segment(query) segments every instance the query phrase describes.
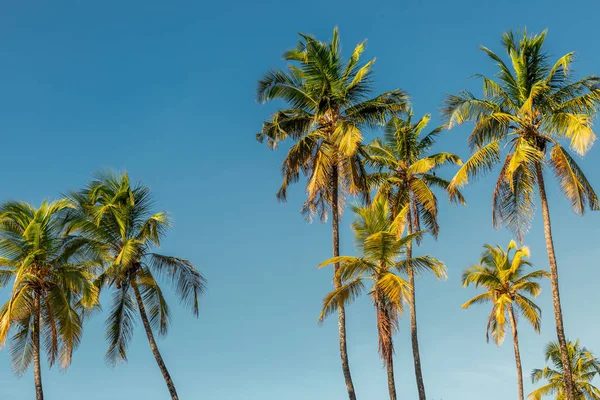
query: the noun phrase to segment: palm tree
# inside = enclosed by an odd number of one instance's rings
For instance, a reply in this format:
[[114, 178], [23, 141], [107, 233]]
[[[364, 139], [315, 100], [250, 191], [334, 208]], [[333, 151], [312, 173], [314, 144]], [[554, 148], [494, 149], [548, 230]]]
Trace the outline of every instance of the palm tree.
[[[449, 153], [428, 154], [437, 137], [443, 130], [443, 126], [438, 127], [423, 136], [420, 136], [430, 120], [430, 115], [426, 115], [414, 123], [412, 121], [412, 111], [409, 111], [405, 120], [395, 115], [386, 123], [383, 140], [377, 137], [367, 148], [370, 164], [380, 171], [372, 174], [370, 178], [379, 188], [379, 193], [387, 197], [396, 216], [406, 205], [408, 214], [408, 235], [421, 230], [422, 224], [436, 238], [440, 229], [437, 222], [438, 206], [437, 199], [431, 188], [436, 187], [448, 190], [449, 182], [435, 174], [435, 170], [445, 163], [462, 164], [459, 156]], [[426, 400], [426, 395], [422, 375], [418, 341], [415, 296], [415, 274], [410, 262], [412, 258], [412, 242], [408, 242], [406, 250], [406, 257], [408, 261], [407, 273], [412, 291], [408, 298], [414, 366], [419, 396], [419, 400]], [[450, 193], [450, 199], [464, 204], [464, 199], [458, 190]]]
[[550, 266], [552, 294], [558, 342], [561, 350], [561, 358], [566, 371], [567, 399], [573, 400], [572, 381], [568, 367], [567, 350], [559, 292], [557, 265], [551, 229], [550, 216], [543, 172], [549, 165], [576, 213], [583, 214], [587, 207], [594, 210], [599, 208], [598, 198], [583, 172], [561, 144], [562, 139], [569, 141], [572, 149], [583, 156], [591, 147], [595, 139], [591, 123], [600, 103], [599, 78], [591, 76], [578, 80], [573, 80], [570, 68], [574, 53], [567, 53], [552, 65], [543, 49], [546, 31], [539, 35], [528, 35], [524, 33], [520, 39], [512, 32], [505, 33], [502, 42], [510, 60], [512, 69], [497, 55], [487, 48], [481, 48], [499, 67], [498, 80], [483, 77], [483, 100], [466, 91], [447, 98], [444, 113], [448, 119], [450, 127], [468, 121], [475, 121], [475, 127], [469, 137], [469, 144], [474, 153], [458, 172], [451, 183], [451, 188], [464, 186], [470, 178], [480, 176], [501, 162], [501, 148], [508, 148], [493, 195], [493, 225], [505, 224], [521, 238], [528, 228], [534, 213], [534, 191], [537, 185], [541, 202], [545, 237]]
[[[371, 206], [353, 208], [358, 217], [352, 226], [355, 233], [357, 247], [361, 253], [361, 257], [342, 256], [334, 257], [319, 265], [323, 267], [332, 264], [340, 264], [335, 273], [341, 285], [326, 296], [323, 302], [323, 308], [319, 320], [321, 321], [336, 310], [339, 304], [346, 304], [352, 301], [366, 289], [365, 282], [372, 281], [372, 286], [369, 292], [376, 310], [379, 341], [379, 352], [387, 369], [390, 400], [396, 400], [396, 394], [393, 367], [393, 334], [398, 328], [398, 319], [403, 310], [403, 301], [410, 297], [410, 283], [398, 275], [407, 271], [407, 259], [399, 260], [400, 256], [405, 253], [407, 245], [422, 232], [418, 232], [401, 238], [401, 233], [406, 222], [406, 212], [400, 213], [393, 220], [388, 200], [378, 195]], [[415, 257], [411, 263], [420, 268], [433, 270], [437, 275], [445, 275], [445, 266], [439, 261], [429, 256]]]
[[22, 376], [33, 362], [36, 399], [43, 400], [43, 393], [41, 370], [41, 341], [42, 339], [50, 367], [58, 360], [61, 368], [66, 369], [71, 362], [73, 352], [80, 343], [83, 322], [82, 311], [96, 306], [98, 292], [93, 284], [93, 260], [88, 257], [88, 247], [85, 242], [65, 233], [66, 213], [73, 206], [67, 199], [51, 202], [44, 201], [37, 209], [25, 202], [6, 202], [0, 206], [0, 287], [12, 282], [12, 289], [9, 300], [0, 308], [0, 345], [4, 345], [10, 330], [15, 333], [10, 337], [12, 366], [16, 374]]
[[[366, 98], [372, 88], [372, 69], [375, 59], [360, 66], [360, 57], [365, 48], [365, 42], [359, 43], [346, 63], [342, 58], [338, 31], [335, 27], [331, 42], [322, 42], [301, 33], [298, 47], [284, 53], [283, 58], [292, 63], [286, 70], [273, 69], [259, 81], [257, 95], [261, 103], [281, 98], [290, 108], [278, 110], [264, 125], [256, 138], [261, 142], [265, 140], [270, 148], [276, 148], [280, 141], [291, 138], [295, 143], [288, 152], [282, 166], [283, 183], [277, 194], [279, 201], [286, 201], [287, 185], [298, 181], [301, 174], [307, 176], [307, 199], [302, 209], [305, 216], [310, 220], [313, 215], [319, 213], [322, 221], [327, 219], [328, 210], [332, 213], [333, 256], [339, 256], [339, 218], [342, 213], [345, 195], [361, 194], [368, 199], [365, 169], [361, 160], [362, 148], [362, 136], [361, 129], [384, 123], [386, 117], [405, 108], [407, 103], [407, 95], [399, 90], [387, 92], [373, 98]], [[340, 304], [338, 308], [338, 321], [341, 363], [350, 400], [356, 399], [347, 356], [344, 306]], [[340, 288], [341, 282], [334, 278], [334, 288]], [[340, 268], [336, 263], [334, 270]]]
[[168, 216], [165, 212], [152, 213], [152, 198], [149, 188], [141, 185], [131, 187], [128, 174], [117, 175], [108, 173], [99, 176], [80, 192], [71, 195], [79, 207], [79, 218], [73, 226], [103, 251], [106, 266], [95, 281], [99, 288], [107, 287], [113, 290], [112, 304], [106, 324], [107, 328], [106, 336], [109, 343], [106, 359], [111, 365], [127, 360], [127, 348], [133, 334], [135, 312], [139, 312], [152, 352], [165, 380], [172, 399], [178, 399], [176, 389], [158, 348], [154, 335], [165, 336], [168, 332], [170, 313], [163, 291], [156, 278], [163, 278], [169, 280], [183, 305], [190, 307], [194, 315], [198, 316], [198, 298], [204, 290], [205, 280], [189, 260], [158, 254], [153, 252], [160, 244], [170, 225]]
[[[571, 373], [573, 380], [577, 400], [600, 400], [600, 390], [591, 383], [594, 377], [600, 374], [600, 360], [594, 357], [592, 353], [584, 347], [581, 347], [578, 340], [574, 342], [568, 341], [568, 348]], [[546, 347], [546, 362], [550, 362], [552, 367], [546, 367], [543, 369], [536, 369], [532, 371], [532, 381], [535, 383], [545, 379], [548, 383], [534, 391], [528, 396], [528, 400], [541, 400], [543, 396], [549, 395], [554, 396], [556, 400], [565, 400], [565, 382], [566, 382], [560, 354], [560, 348], [557, 342], [551, 342]]]
[[526, 294], [537, 297], [541, 290], [538, 280], [549, 275], [545, 270], [538, 270], [527, 273], [523, 270], [532, 264], [525, 259], [529, 257], [529, 249], [525, 247], [518, 248], [515, 242], [511, 241], [505, 251], [499, 246], [486, 245], [479, 264], [469, 268], [463, 273], [462, 282], [465, 287], [473, 284], [477, 287], [483, 287], [486, 291], [472, 298], [461, 307], [466, 308], [473, 304], [486, 303], [492, 303], [492, 308], [486, 330], [486, 337], [489, 342], [489, 335], [499, 346], [503, 342], [506, 332], [506, 326], [509, 321], [512, 331], [518, 381], [519, 399], [524, 400], [522, 369], [519, 346], [516, 314], [520, 313], [533, 327], [535, 331], [539, 334], [541, 321], [541, 310]]

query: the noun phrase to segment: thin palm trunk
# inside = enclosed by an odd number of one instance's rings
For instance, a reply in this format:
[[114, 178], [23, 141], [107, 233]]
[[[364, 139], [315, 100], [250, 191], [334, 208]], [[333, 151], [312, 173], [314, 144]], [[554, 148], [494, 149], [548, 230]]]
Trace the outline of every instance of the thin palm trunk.
[[[345, 310], [343, 303], [338, 303], [338, 324], [340, 344], [340, 354], [342, 367], [347, 389], [350, 400], [356, 400], [356, 396], [350, 370], [347, 352], [346, 335]], [[339, 186], [338, 179], [339, 179], [337, 167], [334, 166], [332, 172], [332, 191], [331, 195], [332, 206], [332, 226], [333, 248], [333, 256], [338, 258], [339, 254]], [[341, 279], [337, 273], [340, 266], [339, 263], [334, 263], [334, 287], [337, 288], [341, 287]]]
[[33, 340], [33, 351], [34, 373], [34, 379], [36, 394], [36, 400], [43, 400], [44, 397], [43, 393], [41, 372], [40, 353], [40, 338], [41, 316], [40, 294], [36, 293], [34, 296], [34, 309], [33, 332], [32, 338]]
[[148, 339], [152, 352], [156, 360], [160, 370], [165, 380], [172, 399], [173, 400], [178, 400], [179, 398], [175, 388], [175, 386], [165, 364], [155, 341], [153, 333], [145, 310], [145, 307], [136, 282], [133, 280], [132, 285], [138, 305], [141, 317]]
[[[415, 282], [414, 271], [411, 260], [412, 258], [412, 239], [407, 245], [406, 249], [407, 269], [407, 273], [410, 285], [411, 285], [411, 294], [409, 297], [410, 325], [415, 374], [419, 396], [419, 400], [426, 400], [426, 396], [422, 374], [418, 338], [416, 312]], [[409, 206], [408, 217], [408, 235], [412, 234], [413, 230], [411, 205]]]
[[550, 216], [543, 175], [541, 164], [537, 162], [536, 168], [539, 191], [542, 207], [542, 213], [543, 217], [545, 238], [551, 274], [551, 286], [557, 336], [560, 352], [561, 360], [563, 367], [566, 390], [567, 400], [575, 400], [573, 380], [568, 354], [566, 339], [564, 331], [562, 311], [561, 307], [558, 280], [558, 272], [554, 246], [552, 235]]
[[521, 361], [520, 354], [518, 338], [518, 333], [516, 321], [514, 314], [513, 308], [514, 307], [510, 306], [509, 311], [509, 316], [512, 330], [513, 334], [513, 342], [515, 355], [515, 359], [517, 371], [518, 384], [519, 396], [519, 400], [524, 400], [524, 394], [523, 381]]
[[393, 349], [392, 332], [393, 330], [388, 311], [378, 300], [377, 305], [379, 309], [378, 314], [382, 316], [386, 321], [382, 323], [378, 323], [378, 329], [380, 338], [380, 342], [385, 349], [382, 353], [387, 370], [388, 388], [390, 400], [397, 400], [397, 396], [396, 392], [393, 362]]
[[[387, 362], [387, 370], [388, 384], [388, 388], [390, 399], [391, 400], [397, 400], [396, 390], [395, 385], [394, 371], [393, 362], [393, 358], [394, 357], [390, 356], [388, 361]], [[391, 348], [390, 351], [391, 353]]]

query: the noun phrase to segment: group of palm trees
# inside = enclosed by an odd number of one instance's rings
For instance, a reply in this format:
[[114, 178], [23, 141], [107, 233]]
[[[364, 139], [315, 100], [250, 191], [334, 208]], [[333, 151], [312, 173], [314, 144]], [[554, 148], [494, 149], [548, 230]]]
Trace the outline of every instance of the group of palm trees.
[[[452, 202], [465, 204], [460, 188], [499, 165], [499, 175], [492, 197], [493, 225], [508, 227], [521, 243], [533, 217], [537, 190], [541, 205], [550, 270], [527, 272], [529, 251], [512, 241], [506, 250], [487, 244], [479, 264], [464, 271], [463, 284], [485, 287], [486, 291], [464, 304], [465, 308], [474, 303], [492, 302], [487, 331], [497, 343], [502, 343], [509, 322], [513, 333], [520, 400], [524, 397], [516, 318], [517, 311], [539, 331], [541, 310], [527, 295], [534, 297], [541, 291], [537, 279], [550, 277], [557, 338], [547, 349], [547, 358], [554, 366], [532, 372], [534, 382], [544, 379], [549, 383], [529, 395], [532, 400], [548, 394], [564, 400], [600, 399], [600, 391], [589, 383], [600, 371], [600, 362], [577, 342], [568, 342], [564, 332], [556, 263], [544, 173], [550, 168], [576, 213], [600, 209], [595, 191], [562, 142], [582, 157], [596, 140], [591, 124], [600, 106], [600, 78], [591, 76], [576, 80], [571, 74], [572, 52], [552, 63], [543, 48], [546, 32], [536, 35], [505, 33], [501, 39], [509, 63], [486, 47], [481, 48], [499, 69], [494, 79], [483, 76], [483, 97], [478, 97], [467, 91], [446, 97], [442, 111], [445, 124], [425, 133], [430, 115], [414, 120], [408, 95], [398, 88], [370, 98], [374, 60], [360, 64], [365, 42], [357, 44], [347, 61], [342, 57], [338, 28], [327, 43], [302, 33], [297, 47], [282, 54], [288, 67], [269, 71], [258, 83], [258, 101], [280, 100], [287, 104], [267, 119], [256, 139], [274, 149], [287, 138], [294, 142], [282, 163], [283, 183], [276, 197], [285, 202], [287, 186], [305, 176], [307, 197], [301, 212], [309, 219], [318, 214], [323, 221], [332, 215], [333, 257], [320, 265], [333, 265], [333, 291], [324, 298], [320, 320], [337, 312], [341, 363], [349, 399], [356, 399], [347, 350], [345, 306], [367, 289], [376, 311], [380, 354], [387, 369], [390, 400], [397, 399], [393, 368], [393, 336], [405, 303], [409, 306], [412, 349], [419, 400], [426, 400], [419, 350], [415, 296], [415, 274], [431, 270], [439, 279], [446, 276], [446, 265], [432, 256], [413, 257], [413, 242], [420, 246], [423, 235], [438, 236], [438, 201], [433, 191], [440, 188]], [[467, 142], [473, 155], [464, 163], [456, 154], [430, 151], [440, 133], [465, 122], [475, 123]], [[348, 196], [358, 197], [362, 203], [351, 208], [357, 217], [352, 227], [359, 256], [339, 255], [339, 222]], [[453, 179], [446, 180], [435, 173], [444, 164], [460, 166]], [[383, 127], [383, 137], [363, 144], [363, 131]]]
[[[430, 255], [413, 256], [413, 245], [420, 246], [425, 235], [439, 236], [437, 190], [444, 192], [452, 203], [466, 204], [460, 188], [500, 165], [499, 175], [492, 197], [493, 225], [508, 227], [521, 243], [532, 219], [537, 190], [541, 205], [550, 270], [529, 271], [529, 249], [512, 240], [506, 249], [486, 244], [479, 263], [464, 271], [462, 282], [486, 289], [462, 306], [489, 302], [492, 306], [486, 334], [500, 345], [510, 324], [513, 338], [520, 400], [524, 394], [516, 315], [521, 314], [539, 333], [542, 310], [531, 300], [540, 294], [540, 278], [550, 278], [557, 339], [546, 347], [546, 359], [552, 366], [533, 371], [531, 380], [548, 382], [528, 396], [533, 400], [549, 394], [564, 400], [600, 399], [600, 391], [590, 383], [600, 371], [600, 361], [577, 342], [568, 342], [564, 330], [556, 261], [544, 175], [550, 168], [576, 213], [600, 209], [600, 204], [593, 188], [562, 142], [582, 157], [596, 140], [591, 124], [600, 106], [600, 78], [590, 76], [577, 80], [571, 75], [572, 52], [551, 63], [543, 48], [546, 33], [535, 35], [507, 33], [501, 38], [509, 63], [487, 48], [481, 48], [499, 69], [494, 79], [483, 76], [483, 97], [465, 91], [446, 98], [443, 109], [444, 125], [428, 130], [430, 115], [414, 118], [408, 95], [398, 88], [370, 98], [374, 60], [360, 62], [366, 43], [357, 44], [347, 61], [343, 59], [337, 27], [327, 43], [301, 33], [298, 46], [282, 55], [289, 64], [285, 70], [273, 69], [258, 84], [258, 100], [264, 102], [279, 99], [287, 104], [266, 121], [256, 138], [273, 149], [289, 137], [294, 142], [282, 163], [283, 182], [276, 196], [285, 202], [288, 186], [306, 176], [306, 199], [301, 211], [308, 218], [332, 219], [333, 256], [319, 266], [333, 265], [333, 290], [325, 296], [319, 321], [337, 313], [341, 363], [349, 399], [356, 399], [347, 350], [345, 306], [366, 291], [376, 311], [379, 353], [387, 370], [390, 400], [397, 399], [393, 365], [394, 339], [404, 307], [408, 303], [413, 360], [419, 400], [426, 400], [418, 340], [415, 274], [430, 271], [439, 279], [446, 278], [446, 264]], [[41, 365], [42, 346], [50, 366], [58, 361], [60, 368], [67, 368], [82, 336], [84, 320], [100, 307], [100, 291], [111, 290], [112, 298], [106, 322], [107, 362], [112, 365], [125, 360], [138, 312], [152, 351], [173, 400], [179, 397], [154, 338], [168, 333], [170, 310], [158, 281], [168, 280], [182, 303], [198, 315], [198, 298], [205, 288], [205, 279], [188, 260], [154, 253], [171, 224], [165, 212], [155, 212], [149, 187], [131, 184], [127, 174], [104, 173], [95, 177], [86, 187], [52, 203], [45, 201], [37, 208], [21, 201], [0, 204], [0, 287], [10, 287], [9, 299], [0, 309], [0, 346], [9, 341], [13, 370], [21, 376], [33, 362], [36, 400], [43, 400]], [[475, 124], [467, 142], [473, 155], [465, 162], [453, 153], [431, 151], [439, 134], [467, 121]], [[347, 197], [359, 197], [360, 203], [351, 208], [357, 218], [352, 225], [358, 256], [340, 256], [340, 220]], [[383, 128], [383, 135], [368, 143], [363, 143], [363, 131]], [[460, 167], [451, 180], [438, 175], [440, 167], [448, 165]]]
[[100, 291], [106, 289], [113, 293], [106, 322], [107, 362], [112, 365], [127, 360], [127, 349], [132, 337], [137, 313], [141, 319], [152, 351], [173, 399], [178, 399], [177, 392], [155, 341], [155, 334], [162, 336], [167, 333], [170, 320], [169, 307], [158, 282], [162, 279], [169, 281], [182, 303], [198, 315], [198, 299], [205, 286], [205, 280], [189, 261], [155, 253], [171, 224], [165, 212], [153, 212], [153, 202], [149, 188], [140, 184], [131, 185], [127, 174], [104, 173], [99, 175], [83, 189], [54, 202], [44, 201], [38, 209], [24, 202], [6, 202], [0, 206], [0, 287], [13, 283], [9, 299], [0, 309], [0, 345], [10, 342], [10, 354], [15, 373], [22, 375], [33, 362], [36, 399], [43, 400], [41, 365], [42, 346], [50, 366], [58, 361], [60, 368], [67, 368], [82, 336], [84, 320], [100, 306]]

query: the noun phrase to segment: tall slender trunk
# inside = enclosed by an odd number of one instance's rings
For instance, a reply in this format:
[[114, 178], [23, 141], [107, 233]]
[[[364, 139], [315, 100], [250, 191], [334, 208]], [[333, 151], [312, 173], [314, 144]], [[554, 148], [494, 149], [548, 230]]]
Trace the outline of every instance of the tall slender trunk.
[[[387, 366], [388, 388], [390, 399], [391, 400], [397, 400], [396, 390], [395, 385], [394, 371], [393, 362], [393, 357], [390, 356], [386, 366]], [[391, 348], [390, 351], [391, 353]]]
[[135, 279], [132, 284], [143, 324], [149, 341], [150, 347], [162, 374], [165, 380], [172, 399], [173, 400], [178, 400], [179, 398], [175, 388], [175, 386], [165, 364], [155, 341], [153, 333], [148, 319], [140, 292]]
[[540, 198], [541, 199], [545, 238], [551, 274], [551, 286], [557, 336], [560, 352], [561, 360], [563, 367], [566, 390], [567, 400], [576, 400], [574, 392], [574, 388], [572, 375], [564, 330], [558, 280], [558, 272], [554, 246], [552, 235], [550, 216], [542, 169], [541, 165], [538, 161], [536, 168]]
[[[341, 302], [338, 306], [338, 323], [340, 346], [340, 353], [342, 368], [349, 397], [350, 400], [356, 400], [356, 396], [350, 370], [347, 351], [346, 336], [345, 309]], [[333, 257], [339, 256], [339, 186], [338, 182], [339, 176], [338, 171], [335, 165], [332, 170], [332, 188], [331, 199], [333, 250]], [[339, 263], [334, 263], [334, 279], [333, 281], [335, 289], [341, 287], [341, 280], [337, 273], [340, 267]]]
[[36, 291], [34, 298], [34, 311], [33, 332], [32, 336], [33, 342], [33, 351], [34, 373], [34, 379], [36, 394], [36, 400], [42, 400], [44, 399], [41, 374], [40, 351], [40, 338], [41, 316], [41, 306], [40, 293]]
[[513, 334], [513, 342], [515, 355], [515, 359], [517, 371], [518, 384], [519, 396], [519, 400], [524, 400], [524, 394], [523, 381], [521, 361], [520, 354], [518, 338], [518, 333], [516, 321], [512, 305], [511, 305], [509, 309], [509, 314], [511, 326]]
[[[412, 239], [407, 245], [406, 254], [407, 262], [407, 273], [410, 285], [411, 285], [411, 293], [409, 297], [410, 325], [415, 374], [419, 396], [419, 400], [426, 400], [426, 396], [422, 374], [418, 338], [416, 313], [415, 280], [414, 271], [411, 260], [412, 260]], [[408, 212], [408, 233], [409, 235], [413, 233], [412, 215], [412, 200]]]
[[381, 300], [382, 296], [378, 293], [375, 298], [375, 303], [378, 321], [378, 328], [380, 352], [385, 366], [387, 370], [388, 388], [390, 400], [397, 400], [397, 396], [396, 392], [393, 362], [393, 342], [392, 338], [393, 328], [389, 313], [384, 304]]

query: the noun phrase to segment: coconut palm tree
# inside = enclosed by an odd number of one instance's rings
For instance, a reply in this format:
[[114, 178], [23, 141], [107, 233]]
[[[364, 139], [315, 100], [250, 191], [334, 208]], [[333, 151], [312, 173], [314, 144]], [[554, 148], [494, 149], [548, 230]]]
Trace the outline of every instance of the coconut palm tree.
[[550, 266], [552, 294], [558, 342], [561, 350], [561, 358], [565, 367], [568, 400], [574, 400], [572, 393], [572, 381], [568, 367], [567, 351], [560, 300], [558, 271], [552, 234], [549, 209], [545, 186], [544, 171], [550, 167], [576, 213], [583, 214], [587, 208], [594, 210], [599, 208], [598, 198], [583, 172], [561, 142], [566, 140], [577, 154], [583, 155], [589, 150], [595, 139], [592, 122], [600, 104], [599, 78], [592, 76], [574, 80], [570, 69], [574, 54], [569, 52], [552, 64], [543, 49], [546, 31], [539, 35], [505, 33], [501, 41], [509, 59], [509, 65], [488, 48], [481, 48], [498, 66], [497, 81], [483, 76], [483, 98], [479, 99], [467, 91], [447, 98], [444, 110], [450, 127], [471, 120], [476, 124], [468, 139], [473, 155], [461, 168], [451, 182], [451, 189], [466, 185], [470, 179], [481, 175], [501, 162], [501, 149], [507, 150], [493, 195], [493, 222], [495, 226], [506, 225], [521, 238], [528, 228], [534, 213], [534, 192], [537, 186], [540, 197], [546, 243]]
[[[284, 53], [283, 58], [291, 63], [285, 71], [276, 69], [270, 71], [259, 81], [257, 95], [261, 103], [277, 99], [283, 100], [289, 108], [279, 110], [265, 123], [256, 138], [260, 141], [266, 141], [270, 148], [276, 148], [280, 142], [288, 138], [295, 142], [288, 152], [282, 165], [283, 183], [277, 194], [279, 201], [285, 201], [288, 185], [298, 181], [301, 174], [307, 177], [307, 198], [302, 209], [305, 216], [310, 220], [313, 215], [319, 214], [323, 222], [330, 210], [332, 215], [333, 251], [334, 257], [339, 255], [339, 219], [343, 209], [345, 196], [360, 194], [368, 198], [365, 170], [361, 159], [362, 129], [384, 123], [387, 117], [406, 108], [407, 95], [400, 90], [393, 90], [372, 98], [366, 97], [372, 89], [372, 71], [374, 59], [361, 66], [360, 58], [365, 48], [365, 42], [357, 44], [348, 62], [342, 58], [338, 31], [335, 27], [331, 41], [323, 42], [301, 33], [298, 47]], [[338, 322], [342, 368], [350, 400], [356, 399], [347, 356], [344, 306], [340, 304], [338, 308]], [[334, 278], [334, 288], [339, 288], [342, 284]], [[340, 268], [336, 263], [334, 270]]]
[[[568, 341], [568, 349], [571, 371], [577, 400], [600, 400], [600, 390], [591, 383], [594, 377], [600, 374], [600, 360], [594, 357], [592, 353], [584, 347], [581, 347], [579, 341], [572, 342]], [[565, 391], [565, 375], [563, 369], [558, 343], [552, 342], [546, 346], [546, 362], [550, 362], [551, 366], [547, 366], [543, 369], [536, 369], [532, 371], [532, 382], [536, 383], [542, 380], [548, 381], [548, 383], [532, 392], [528, 397], [529, 400], [540, 400], [545, 396], [553, 396], [557, 400], [563, 400], [566, 398]]]
[[170, 320], [170, 309], [158, 282], [161, 278], [170, 282], [182, 304], [190, 308], [194, 315], [198, 316], [198, 298], [205, 288], [205, 279], [188, 260], [154, 253], [154, 249], [160, 247], [161, 240], [170, 226], [168, 215], [164, 212], [152, 213], [152, 197], [148, 187], [140, 185], [132, 186], [127, 174], [117, 175], [108, 173], [99, 176], [80, 192], [72, 194], [72, 198], [79, 206], [79, 216], [72, 226], [104, 252], [105, 267], [95, 281], [98, 288], [108, 288], [113, 290], [112, 303], [106, 324], [107, 330], [106, 335], [109, 345], [105, 358], [110, 365], [127, 359], [127, 348], [133, 334], [136, 311], [140, 316], [153, 354], [166, 383], [172, 399], [178, 399], [175, 386], [158, 348], [154, 335], [166, 336]]
[[[422, 233], [418, 232], [401, 238], [401, 233], [406, 222], [406, 210], [393, 219], [389, 203], [383, 196], [378, 196], [370, 206], [353, 208], [358, 217], [352, 226], [355, 234], [357, 247], [361, 253], [361, 257], [343, 256], [334, 257], [319, 265], [323, 267], [332, 264], [340, 264], [335, 273], [341, 284], [324, 298], [322, 311], [319, 320], [321, 321], [336, 310], [339, 304], [346, 304], [352, 301], [367, 289], [365, 283], [371, 281], [372, 285], [369, 294], [376, 309], [379, 344], [379, 352], [387, 369], [389, 395], [391, 400], [396, 400], [396, 393], [393, 366], [393, 336], [398, 327], [398, 319], [403, 310], [403, 301], [410, 297], [410, 284], [398, 274], [407, 272], [407, 260], [399, 257], [405, 253], [407, 244]], [[445, 265], [431, 256], [414, 257], [411, 264], [419, 268], [432, 270], [439, 276], [445, 275]]]
[[527, 295], [537, 297], [541, 290], [538, 280], [549, 275], [545, 270], [538, 270], [531, 272], [526, 272], [524, 268], [532, 265], [526, 259], [530, 256], [528, 247], [520, 247], [512, 240], [505, 251], [499, 246], [485, 245], [479, 264], [469, 268], [463, 273], [462, 282], [465, 287], [473, 284], [477, 287], [483, 287], [485, 291], [466, 302], [462, 307], [467, 308], [473, 304], [492, 303], [492, 308], [486, 330], [486, 338], [489, 342], [490, 334], [496, 344], [501, 345], [505, 337], [507, 324], [510, 323], [513, 336], [513, 341], [518, 381], [519, 400], [524, 400], [523, 377], [518, 338], [517, 321], [516, 315], [520, 313], [533, 327], [535, 331], [539, 334], [541, 321], [541, 310]]
[[[366, 147], [370, 164], [379, 171], [370, 175], [370, 180], [378, 186], [378, 192], [388, 198], [395, 216], [408, 204], [408, 235], [421, 230], [422, 225], [436, 238], [440, 229], [437, 222], [438, 206], [437, 199], [432, 189], [436, 187], [448, 192], [449, 181], [436, 175], [435, 170], [445, 163], [458, 164], [462, 163], [459, 157], [451, 153], [429, 154], [431, 147], [435, 144], [437, 136], [443, 131], [444, 127], [440, 126], [427, 133], [422, 135], [430, 120], [430, 115], [426, 115], [415, 122], [411, 121], [413, 114], [411, 109], [405, 119], [398, 116], [391, 117], [385, 127], [383, 139], [377, 138]], [[419, 400], [426, 400], [426, 395], [422, 374], [417, 329], [414, 270], [411, 265], [413, 244], [409, 241], [406, 248], [407, 270], [408, 278], [412, 291], [408, 298], [414, 366], [419, 396]], [[457, 189], [450, 194], [450, 200], [464, 204], [464, 199]]]
[[98, 292], [93, 284], [94, 261], [89, 256], [89, 247], [83, 240], [67, 234], [65, 227], [67, 211], [74, 206], [67, 199], [51, 202], [44, 201], [37, 209], [25, 202], [6, 202], [0, 206], [0, 287], [13, 282], [9, 299], [0, 309], [0, 345], [4, 345], [10, 332], [14, 332], [10, 338], [12, 366], [17, 375], [23, 375], [33, 362], [36, 400], [44, 399], [41, 371], [41, 340], [42, 340], [50, 367], [57, 361], [62, 369], [66, 369], [71, 363], [73, 352], [80, 343], [83, 322], [82, 311], [96, 306]]

